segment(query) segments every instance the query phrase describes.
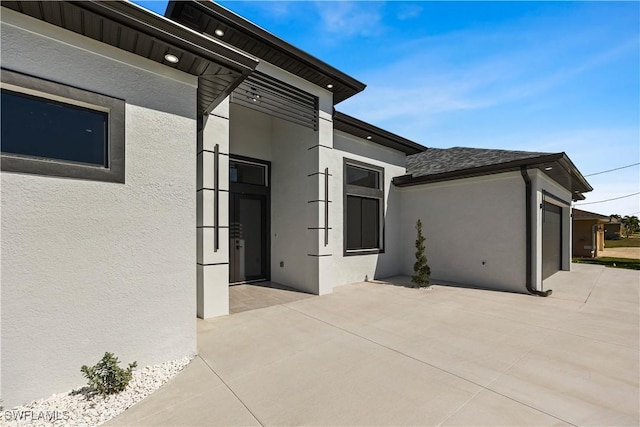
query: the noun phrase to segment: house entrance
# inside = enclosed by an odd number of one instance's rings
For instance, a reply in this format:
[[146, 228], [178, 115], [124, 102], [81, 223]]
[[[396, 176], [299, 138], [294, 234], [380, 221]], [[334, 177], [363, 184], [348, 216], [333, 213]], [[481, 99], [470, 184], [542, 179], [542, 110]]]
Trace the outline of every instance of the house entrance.
[[269, 215], [270, 209], [269, 176], [270, 163], [252, 159], [237, 157], [231, 157], [229, 164], [230, 178], [229, 218], [230, 232], [229, 258], [230, 260], [230, 284], [254, 281], [268, 280], [270, 275], [269, 250]]

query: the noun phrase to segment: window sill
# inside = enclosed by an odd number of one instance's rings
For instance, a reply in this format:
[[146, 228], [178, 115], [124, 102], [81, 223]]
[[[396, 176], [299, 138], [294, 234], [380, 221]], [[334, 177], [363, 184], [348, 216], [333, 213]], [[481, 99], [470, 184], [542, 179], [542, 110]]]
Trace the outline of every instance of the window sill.
[[364, 255], [381, 254], [385, 253], [384, 249], [363, 249], [361, 250], [345, 250], [343, 255], [346, 256], [355, 256]]

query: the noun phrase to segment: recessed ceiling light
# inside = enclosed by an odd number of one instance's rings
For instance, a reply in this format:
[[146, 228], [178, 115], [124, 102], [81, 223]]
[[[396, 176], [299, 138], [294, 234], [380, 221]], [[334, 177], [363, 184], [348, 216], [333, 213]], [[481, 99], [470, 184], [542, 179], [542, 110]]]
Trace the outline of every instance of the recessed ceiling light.
[[169, 53], [164, 56], [165, 60], [171, 63], [175, 63], [179, 62], [179, 58], [175, 55]]
[[333, 84], [327, 84], [327, 86], [325, 86], [329, 89], [332, 89], [333, 88]]
[[553, 169], [553, 167], [549, 166], [544, 168], [545, 171], [549, 171]]
[[370, 135], [366, 137], [366, 139], [371, 140], [372, 139], [372, 135], [371, 137]]
[[224, 31], [220, 29], [216, 29], [214, 32], [215, 35], [219, 37], [225, 36], [224, 35]]

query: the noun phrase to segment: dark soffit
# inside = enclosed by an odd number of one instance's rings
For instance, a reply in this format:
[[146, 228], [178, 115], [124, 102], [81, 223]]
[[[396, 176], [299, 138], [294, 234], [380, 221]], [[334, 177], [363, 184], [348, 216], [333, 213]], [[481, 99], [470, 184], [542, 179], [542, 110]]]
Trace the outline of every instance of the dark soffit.
[[[257, 59], [215, 40], [199, 34], [192, 30], [134, 4], [122, 1], [82, 1], [78, 2], [60, 1], [3, 1], [2, 6], [71, 31], [198, 77], [198, 113], [207, 113], [235, 89], [245, 77], [253, 71], [257, 65]], [[167, 53], [175, 54], [179, 59], [178, 63], [172, 64], [164, 58]]]
[[428, 149], [417, 143], [397, 135], [375, 126], [350, 116], [340, 112], [335, 112], [333, 119], [334, 129], [342, 131], [349, 134], [405, 153], [409, 155], [419, 153]]
[[[364, 90], [366, 85], [315, 57], [301, 50], [245, 19], [212, 1], [170, 1], [165, 15], [169, 18], [200, 32], [207, 34], [252, 55], [332, 92], [334, 105]], [[224, 35], [219, 37], [214, 34], [217, 29], [223, 31]], [[332, 84], [332, 88], [327, 87]]]

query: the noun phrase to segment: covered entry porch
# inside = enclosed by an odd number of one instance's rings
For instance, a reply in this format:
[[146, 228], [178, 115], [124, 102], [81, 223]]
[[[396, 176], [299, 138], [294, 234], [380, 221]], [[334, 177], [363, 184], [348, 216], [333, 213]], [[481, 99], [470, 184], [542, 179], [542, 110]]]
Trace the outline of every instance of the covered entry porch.
[[[249, 283], [254, 285], [245, 288], [263, 291], [270, 288], [254, 284], [271, 281], [310, 294], [325, 294], [331, 283], [320, 275], [318, 264], [324, 262], [323, 241], [319, 237], [326, 227], [324, 215], [326, 198], [318, 195], [325, 194], [327, 151], [333, 146], [332, 101], [330, 93], [294, 76], [280, 75], [277, 68], [263, 64], [261, 70], [241, 84], [219, 107], [203, 118], [199, 134], [198, 177], [198, 241], [197, 314], [201, 319], [230, 314], [230, 286]], [[247, 293], [236, 291], [237, 297]], [[262, 293], [253, 291], [252, 296]]]

